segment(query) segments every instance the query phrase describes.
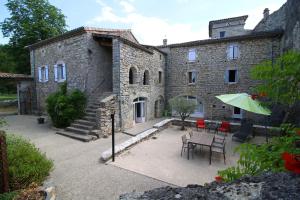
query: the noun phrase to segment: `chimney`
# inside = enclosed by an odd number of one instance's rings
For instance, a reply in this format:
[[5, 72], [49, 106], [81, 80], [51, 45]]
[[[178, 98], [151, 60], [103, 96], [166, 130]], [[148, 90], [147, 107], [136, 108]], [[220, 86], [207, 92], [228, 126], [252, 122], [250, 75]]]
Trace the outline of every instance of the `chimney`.
[[167, 46], [167, 39], [165, 39], [167, 38], [163, 39], [163, 45], [166, 46]]
[[263, 13], [264, 17], [265, 20], [269, 15], [269, 9], [267, 8], [265, 8]]

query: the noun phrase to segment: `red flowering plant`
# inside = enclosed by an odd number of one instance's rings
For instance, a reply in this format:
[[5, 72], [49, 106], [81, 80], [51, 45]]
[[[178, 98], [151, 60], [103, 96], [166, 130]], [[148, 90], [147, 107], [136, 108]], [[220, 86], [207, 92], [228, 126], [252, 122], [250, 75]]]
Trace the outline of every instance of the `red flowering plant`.
[[222, 176], [216, 176], [215, 179], [216, 182], [222, 182], [223, 180]]
[[285, 151], [282, 155], [282, 159], [284, 160], [284, 166], [286, 170], [291, 171], [297, 174], [300, 174], [300, 154], [297, 154], [297, 155], [286, 152]]

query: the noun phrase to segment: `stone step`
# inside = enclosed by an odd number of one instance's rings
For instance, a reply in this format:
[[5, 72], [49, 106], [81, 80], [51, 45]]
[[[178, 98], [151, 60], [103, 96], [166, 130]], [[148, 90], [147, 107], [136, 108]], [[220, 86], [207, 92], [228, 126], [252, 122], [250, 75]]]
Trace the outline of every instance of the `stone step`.
[[91, 112], [87, 112], [86, 111], [85, 116], [92, 117], [96, 117], [96, 113]]
[[92, 110], [97, 109], [99, 108], [99, 106], [91, 105], [90, 105], [86, 108], [89, 109], [94, 109]]
[[66, 131], [59, 131], [55, 133], [61, 135], [68, 137], [82, 141], [86, 142], [90, 142], [89, 141], [97, 139], [95, 136], [88, 135], [84, 135], [78, 134], [72, 132]]
[[97, 110], [95, 109], [91, 109], [87, 108], [85, 111], [86, 113], [90, 112], [88, 113], [96, 113]]
[[95, 117], [84, 116], [83, 119], [91, 122], [96, 122], [96, 121]]
[[86, 124], [75, 123], [73, 123], [69, 126], [72, 127], [82, 129], [88, 130], [92, 130], [94, 127], [95, 126], [84, 125]]
[[76, 120], [74, 121], [75, 123], [89, 126], [95, 126], [96, 124], [97, 123], [93, 122], [87, 120], [81, 119]]
[[66, 128], [66, 132], [67, 131], [79, 134], [86, 135], [90, 133], [90, 130], [83, 129], [79, 128], [75, 128], [75, 127], [70, 126]]

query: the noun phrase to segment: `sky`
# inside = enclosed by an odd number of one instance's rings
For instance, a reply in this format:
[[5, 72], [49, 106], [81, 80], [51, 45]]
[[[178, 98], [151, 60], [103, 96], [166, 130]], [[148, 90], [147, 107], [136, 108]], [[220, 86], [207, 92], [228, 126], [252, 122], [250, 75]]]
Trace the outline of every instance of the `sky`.
[[[271, 13], [280, 8], [287, 0], [47, 0], [53, 5], [60, 9], [66, 17], [66, 22], [69, 30], [83, 26], [105, 28], [130, 29], [136, 37], [140, 43], [152, 45], [161, 45], [164, 38], [168, 38], [168, 44], [195, 40], [208, 39], [208, 21], [244, 15], [249, 15], [245, 27], [247, 29], [253, 29], [258, 22], [263, 18], [263, 9], [269, 8]], [[8, 0], [0, 0], [0, 22], [10, 16], [5, 4]], [[4, 37], [0, 32], [0, 44], [6, 44], [9, 39]]]

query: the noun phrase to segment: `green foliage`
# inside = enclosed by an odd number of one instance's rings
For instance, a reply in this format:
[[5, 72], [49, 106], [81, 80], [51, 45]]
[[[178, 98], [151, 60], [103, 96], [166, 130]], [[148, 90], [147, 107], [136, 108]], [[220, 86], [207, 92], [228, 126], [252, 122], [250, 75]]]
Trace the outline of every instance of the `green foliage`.
[[17, 98], [16, 94], [0, 94], [0, 101], [7, 100], [13, 100], [17, 99]]
[[[16, 67], [15, 71], [21, 73], [29, 73], [30, 71], [29, 54], [27, 49], [24, 49], [25, 46], [59, 35], [66, 31], [65, 17], [60, 10], [53, 6], [46, 0], [7, 0], [6, 4], [7, 8], [10, 13], [10, 18], [6, 18], [0, 25], [2, 32], [5, 37], [10, 37], [9, 44], [9, 48], [7, 52], [13, 59], [12, 63], [16, 63]], [[7, 63], [10, 59], [6, 61]]]
[[195, 101], [187, 100], [186, 98], [182, 97], [176, 97], [169, 100], [169, 103], [171, 107], [180, 117], [182, 121], [182, 130], [184, 130], [184, 122], [186, 118], [190, 116], [191, 112], [192, 114], [196, 108], [197, 105], [196, 105]]
[[35, 146], [25, 139], [19, 136], [8, 134], [7, 137], [7, 149], [9, 169], [9, 182], [10, 190], [16, 190], [25, 188], [29, 186], [32, 182], [38, 183], [42, 183], [49, 174], [50, 171], [53, 167], [53, 162], [47, 159], [45, 155], [40, 152]]
[[7, 123], [4, 119], [0, 117], [0, 128], [1, 128], [6, 125], [7, 125]]
[[0, 200], [14, 200], [14, 199], [18, 194], [18, 192], [16, 191], [12, 191], [14, 192], [3, 193], [5, 194], [0, 194]]
[[271, 143], [263, 144], [259, 146], [253, 144], [245, 143], [237, 147], [235, 151], [239, 153], [240, 157], [238, 161], [237, 166], [228, 168], [217, 173], [226, 181], [231, 181], [239, 178], [246, 175], [257, 175], [265, 171], [269, 171], [278, 172], [285, 171], [284, 164], [282, 157], [282, 152], [287, 152], [296, 154], [300, 154], [300, 149], [295, 147], [295, 141], [300, 140], [300, 136], [298, 135], [293, 127], [289, 125], [283, 125], [282, 128], [286, 129], [286, 135], [272, 138]]
[[67, 92], [67, 86], [65, 82], [64, 84], [62, 84], [59, 91], [49, 95], [46, 100], [47, 106], [47, 112], [48, 112], [55, 127], [62, 128], [69, 126], [71, 122], [83, 116], [86, 103], [86, 99], [85, 94], [78, 90], [74, 90], [70, 93]]
[[289, 112], [296, 102], [300, 101], [300, 52], [289, 51], [278, 58], [272, 63], [272, 61], [265, 61], [251, 69], [251, 77], [256, 80], [260, 80], [261, 84], [257, 85], [254, 90], [258, 93], [265, 93], [270, 100], [271, 100], [271, 104], [275, 104], [279, 103], [286, 106], [288, 108], [287, 112]]
[[1, 59], [0, 66], [0, 71], [3, 72], [9, 72], [13, 73], [16, 72], [16, 68], [17, 64], [14, 59], [14, 58], [10, 53], [10, 49], [9, 45], [0, 45], [0, 61]]

